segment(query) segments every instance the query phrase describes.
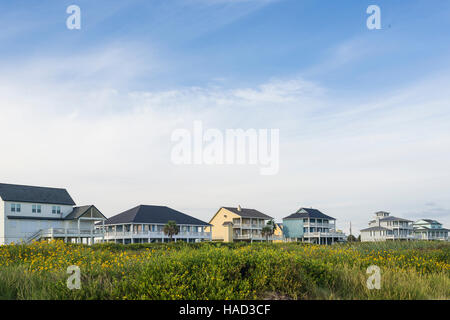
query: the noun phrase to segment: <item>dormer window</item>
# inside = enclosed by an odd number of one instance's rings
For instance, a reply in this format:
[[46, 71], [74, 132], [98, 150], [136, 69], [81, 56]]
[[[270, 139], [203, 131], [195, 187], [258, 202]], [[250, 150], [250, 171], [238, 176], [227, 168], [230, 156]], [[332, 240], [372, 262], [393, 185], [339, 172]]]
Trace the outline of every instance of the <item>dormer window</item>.
[[52, 206], [52, 213], [55, 214], [60, 214], [61, 212], [61, 207], [59, 206]]
[[11, 205], [11, 212], [21, 212], [21, 204], [17, 204], [13, 203]]
[[32, 213], [41, 213], [41, 205], [39, 205], [33, 204], [32, 207]]

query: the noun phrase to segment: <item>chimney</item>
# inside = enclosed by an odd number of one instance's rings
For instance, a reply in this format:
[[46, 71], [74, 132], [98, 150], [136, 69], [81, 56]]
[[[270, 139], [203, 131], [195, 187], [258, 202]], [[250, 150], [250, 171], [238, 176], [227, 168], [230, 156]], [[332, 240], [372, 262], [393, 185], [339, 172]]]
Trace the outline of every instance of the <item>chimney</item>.
[[240, 205], [238, 205], [237, 209], [240, 213], [242, 210], [242, 209]]

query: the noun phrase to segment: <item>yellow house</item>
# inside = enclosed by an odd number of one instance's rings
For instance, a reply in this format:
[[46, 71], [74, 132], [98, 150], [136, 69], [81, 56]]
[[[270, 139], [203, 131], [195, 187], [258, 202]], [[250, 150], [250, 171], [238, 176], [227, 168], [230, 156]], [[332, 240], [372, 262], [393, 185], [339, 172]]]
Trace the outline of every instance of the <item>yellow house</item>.
[[273, 242], [282, 242], [283, 240], [283, 224], [281, 223], [276, 223], [276, 229], [274, 231], [274, 237]]
[[209, 231], [212, 229], [212, 240], [215, 241], [231, 242], [236, 241], [263, 241], [267, 239], [261, 235], [261, 230], [266, 224], [267, 221], [273, 218], [254, 209], [248, 209], [238, 206], [237, 208], [231, 207], [221, 207], [209, 222], [212, 226]]

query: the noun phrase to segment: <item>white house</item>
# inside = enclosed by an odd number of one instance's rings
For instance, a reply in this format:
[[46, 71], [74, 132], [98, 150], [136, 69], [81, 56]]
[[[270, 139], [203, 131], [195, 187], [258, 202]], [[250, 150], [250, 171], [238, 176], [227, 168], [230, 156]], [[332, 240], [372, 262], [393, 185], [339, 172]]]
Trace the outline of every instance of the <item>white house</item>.
[[134, 243], [168, 242], [170, 237], [163, 232], [164, 227], [169, 221], [173, 221], [178, 225], [179, 233], [173, 236], [174, 241], [196, 242], [203, 241], [211, 241], [211, 232], [207, 232], [206, 228], [210, 226], [209, 224], [186, 214], [165, 206], [145, 205], [138, 206], [116, 215], [106, 220], [103, 225], [97, 222], [97, 227], [99, 231], [105, 226], [105, 233], [103, 239], [96, 239], [99, 243], [101, 241], [127, 244]]
[[361, 230], [361, 241], [375, 241], [398, 240], [414, 240], [413, 228], [412, 221], [406, 219], [390, 216], [390, 213], [381, 211], [375, 213], [374, 219], [369, 222], [369, 227]]
[[67, 191], [64, 189], [6, 184], [0, 183], [0, 245], [5, 244], [25, 242], [26, 243], [36, 240], [46, 239], [62, 239], [67, 242], [88, 243], [93, 243], [94, 237], [103, 237], [103, 230], [95, 230], [95, 222], [103, 221], [107, 218], [93, 205], [76, 207], [75, 203]]

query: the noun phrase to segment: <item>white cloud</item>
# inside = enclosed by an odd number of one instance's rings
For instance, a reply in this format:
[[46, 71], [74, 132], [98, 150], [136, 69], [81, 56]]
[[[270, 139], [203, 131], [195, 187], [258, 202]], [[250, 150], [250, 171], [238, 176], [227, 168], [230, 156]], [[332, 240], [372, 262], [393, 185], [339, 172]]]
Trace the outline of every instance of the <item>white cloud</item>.
[[[136, 53], [109, 47], [95, 54], [90, 53], [77, 57], [55, 57], [43, 60], [38, 59], [0, 74], [0, 148], [2, 152], [0, 167], [2, 180], [8, 182], [67, 187], [79, 203], [94, 203], [109, 216], [139, 203], [166, 204], [208, 220], [219, 206], [240, 204], [246, 207], [254, 207], [275, 217], [279, 220], [301, 206], [313, 206], [338, 219], [338, 226], [347, 228], [350, 220], [354, 231], [364, 227], [373, 212], [382, 209], [404, 217], [427, 208], [422, 204], [433, 201], [444, 208], [450, 207], [447, 191], [450, 186], [448, 170], [450, 144], [447, 78], [431, 78], [396, 91], [348, 104], [332, 95], [318, 84], [301, 78], [272, 80], [253, 87], [241, 88], [201, 87], [177, 88], [166, 90], [129, 91], [125, 85], [143, 72], [139, 64], [140, 58], [129, 64], [120, 62], [132, 60]], [[174, 166], [170, 160], [170, 134], [176, 128], [190, 128], [195, 119], [203, 120], [206, 126], [222, 128], [281, 128], [281, 174], [271, 177], [260, 176], [257, 166]], [[445, 212], [437, 217], [448, 226], [450, 219]]]

